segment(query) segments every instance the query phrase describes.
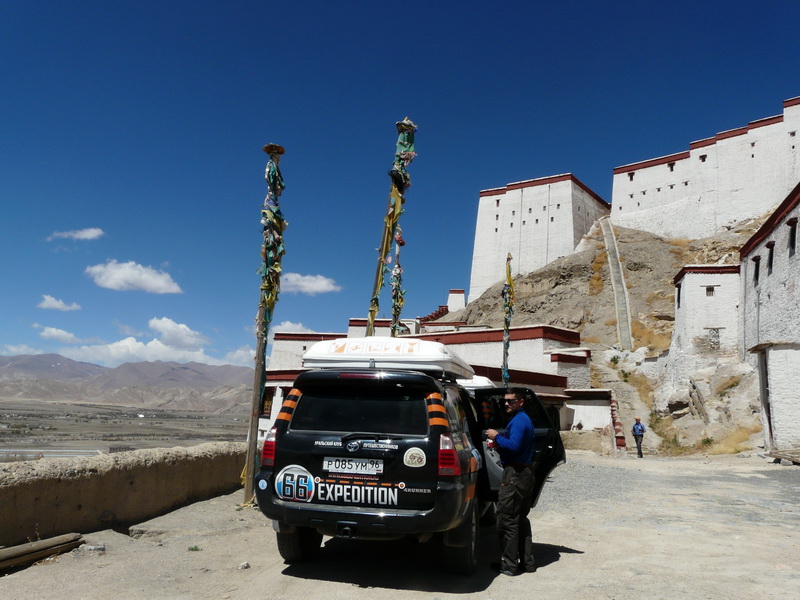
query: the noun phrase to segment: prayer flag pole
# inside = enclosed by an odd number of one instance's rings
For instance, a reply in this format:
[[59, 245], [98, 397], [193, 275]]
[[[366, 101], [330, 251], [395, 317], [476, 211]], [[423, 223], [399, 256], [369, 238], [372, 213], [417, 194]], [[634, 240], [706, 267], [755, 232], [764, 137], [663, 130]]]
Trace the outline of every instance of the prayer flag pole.
[[504, 323], [503, 346], [502, 377], [504, 386], [508, 386], [510, 379], [508, 368], [508, 357], [510, 342], [510, 333], [509, 331], [515, 298], [513, 280], [511, 274], [511, 266], [512, 254], [508, 253], [506, 261], [506, 282], [502, 288], [501, 295], [503, 301]]
[[391, 243], [394, 237], [405, 200], [404, 194], [406, 189], [410, 186], [410, 178], [407, 168], [416, 155], [414, 143], [414, 135], [417, 127], [407, 116], [404, 120], [396, 123], [398, 134], [395, 157], [392, 167], [389, 172], [392, 183], [389, 198], [380, 247], [378, 248], [379, 254], [374, 286], [369, 308], [366, 335], [370, 336], [374, 335], [374, 322], [379, 309], [379, 295], [384, 283], [384, 278], [388, 268]]
[[247, 455], [244, 476], [244, 503], [248, 503], [253, 499], [254, 493], [253, 481], [255, 469], [258, 426], [259, 417], [262, 412], [271, 413], [272, 398], [268, 400], [267, 405], [263, 407], [266, 376], [266, 350], [268, 334], [280, 288], [281, 260], [285, 252], [283, 240], [283, 232], [287, 225], [281, 213], [278, 201], [285, 186], [279, 167], [280, 160], [285, 151], [283, 147], [277, 144], [269, 143], [262, 148], [270, 157], [266, 167], [265, 176], [268, 188], [261, 212], [261, 223], [263, 227], [263, 241], [261, 250], [262, 264], [257, 272], [261, 274], [261, 281], [256, 326], [257, 345], [255, 359], [255, 371], [251, 414], [247, 440]]

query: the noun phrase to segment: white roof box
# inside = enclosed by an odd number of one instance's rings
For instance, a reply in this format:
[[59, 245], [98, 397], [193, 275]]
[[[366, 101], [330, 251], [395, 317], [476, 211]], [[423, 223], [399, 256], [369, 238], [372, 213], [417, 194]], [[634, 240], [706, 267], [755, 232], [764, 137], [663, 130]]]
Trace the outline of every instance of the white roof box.
[[453, 378], [472, 378], [475, 372], [465, 361], [442, 343], [410, 338], [365, 337], [363, 338], [342, 338], [315, 343], [303, 356], [303, 367], [308, 368], [366, 368], [412, 370], [438, 374], [444, 373]]

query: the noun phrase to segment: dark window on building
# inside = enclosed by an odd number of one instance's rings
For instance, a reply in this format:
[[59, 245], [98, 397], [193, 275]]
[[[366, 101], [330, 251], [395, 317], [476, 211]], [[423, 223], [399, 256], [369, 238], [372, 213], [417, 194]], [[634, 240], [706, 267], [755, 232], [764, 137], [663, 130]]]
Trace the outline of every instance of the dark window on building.
[[522, 222], [523, 227], [525, 225], [526, 223], [526, 222], [524, 219]]
[[540, 219], [535, 219], [535, 224], [538, 224], [539, 220]]
[[499, 214], [496, 214], [496, 221], [499, 220]]
[[628, 173], [629, 181], [633, 181], [634, 177], [634, 172], [630, 172]]
[[560, 204], [557, 204], [557, 209], [560, 209]]
[[551, 217], [550, 220], [552, 223], [554, 221], [554, 217]]
[[706, 295], [707, 297], [711, 297], [714, 296], [714, 286], [706, 286]]
[[701, 162], [706, 162], [707, 156], [708, 155], [702, 154], [704, 155], [700, 155], [699, 158]]
[[681, 306], [681, 285], [676, 285], [676, 296], [677, 308], [679, 309]]
[[674, 171], [675, 163], [673, 162], [669, 162], [668, 165], [670, 172], [672, 172]]
[[512, 210], [512, 216], [515, 216], [515, 212], [516, 211]]
[[500, 205], [500, 201], [498, 198], [496, 201], [496, 207], [499, 207]]
[[751, 259], [754, 265], [753, 278], [753, 283], [755, 287], [759, 284], [760, 272], [760, 264], [761, 256], [755, 256]]
[[531, 208], [528, 208], [528, 212], [529, 214], [533, 211], [532, 210]]
[[789, 256], [794, 256], [796, 251], [797, 225], [798, 218], [793, 218], [788, 220], [786, 224], [790, 227], [788, 242]]
[[767, 273], [768, 275], [772, 274], [773, 269], [774, 253], [774, 248], [775, 242], [771, 241], [766, 244], [767, 249], [768, 247], [767, 268]]
[[513, 229], [514, 224], [512, 221], [510, 224], [511, 229], [512, 227]]

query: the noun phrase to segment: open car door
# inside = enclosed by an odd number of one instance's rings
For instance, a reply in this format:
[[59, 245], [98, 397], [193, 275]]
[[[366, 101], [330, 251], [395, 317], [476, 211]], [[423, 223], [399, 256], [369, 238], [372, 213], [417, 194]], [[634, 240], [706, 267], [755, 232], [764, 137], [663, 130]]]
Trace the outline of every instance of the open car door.
[[[525, 410], [534, 425], [535, 435], [535, 450], [533, 460], [535, 475], [535, 485], [532, 506], [536, 506], [540, 494], [545, 481], [553, 469], [566, 461], [565, 450], [559, 432], [552, 423], [539, 399], [533, 391], [526, 388]], [[508, 420], [505, 410], [504, 397], [507, 388], [499, 387], [497, 388], [478, 388], [473, 390], [475, 406], [483, 430], [491, 428], [503, 431]], [[489, 487], [493, 498], [496, 498], [503, 470], [497, 449], [488, 447], [487, 441], [483, 439], [483, 448]]]

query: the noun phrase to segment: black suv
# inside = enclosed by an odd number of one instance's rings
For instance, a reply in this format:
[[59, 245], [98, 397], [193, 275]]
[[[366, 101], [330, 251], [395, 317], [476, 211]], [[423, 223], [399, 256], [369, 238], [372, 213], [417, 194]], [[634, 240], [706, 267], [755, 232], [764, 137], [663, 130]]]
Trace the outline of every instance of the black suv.
[[[305, 372], [298, 377], [263, 445], [260, 470], [255, 479], [258, 507], [274, 523], [280, 555], [289, 562], [310, 558], [318, 552], [323, 535], [356, 539], [388, 539], [413, 536], [423, 542], [439, 536], [444, 546], [444, 566], [454, 572], [470, 574], [476, 567], [479, 519], [492, 508], [497, 492], [496, 468], [486, 464], [497, 459], [481, 442], [483, 429], [502, 423], [496, 396], [504, 390], [478, 391], [478, 398], [453, 381], [416, 371], [334, 368]], [[536, 424], [537, 456], [547, 474], [563, 457], [563, 445], [547, 420]], [[547, 418], [532, 392], [539, 416]], [[542, 483], [537, 475], [537, 498]], [[498, 422], [488, 421], [496, 414]]]

